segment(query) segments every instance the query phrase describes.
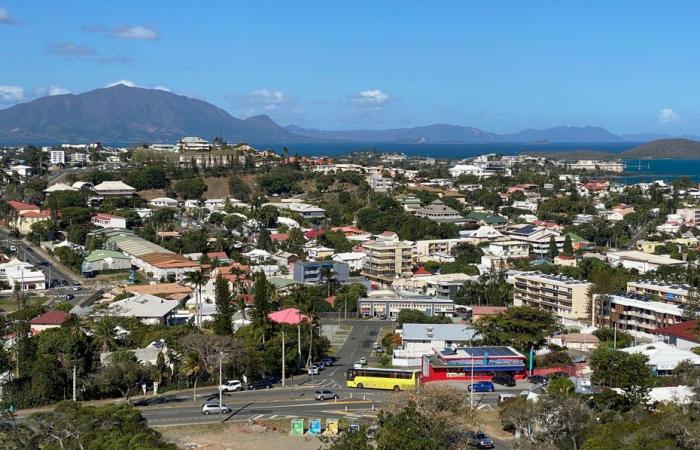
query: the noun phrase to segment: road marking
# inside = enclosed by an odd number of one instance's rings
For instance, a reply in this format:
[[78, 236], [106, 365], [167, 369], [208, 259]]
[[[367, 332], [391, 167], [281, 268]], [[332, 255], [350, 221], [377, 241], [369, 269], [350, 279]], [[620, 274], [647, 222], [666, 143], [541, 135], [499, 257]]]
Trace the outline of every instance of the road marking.
[[270, 416], [269, 419], [274, 419], [279, 416], [275, 414], [275, 415]]
[[252, 420], [256, 420], [259, 419], [264, 416], [264, 414], [260, 414], [254, 417], [252, 417]]

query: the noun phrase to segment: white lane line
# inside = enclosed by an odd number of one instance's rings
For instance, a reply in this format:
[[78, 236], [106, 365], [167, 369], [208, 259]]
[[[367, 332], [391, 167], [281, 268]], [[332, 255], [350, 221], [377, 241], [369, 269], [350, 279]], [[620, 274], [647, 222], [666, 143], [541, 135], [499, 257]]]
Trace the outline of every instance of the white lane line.
[[279, 416], [275, 414], [275, 415], [270, 416], [269, 419], [274, 419], [278, 417]]
[[252, 418], [252, 420], [256, 420], [264, 416], [264, 414], [260, 414]]

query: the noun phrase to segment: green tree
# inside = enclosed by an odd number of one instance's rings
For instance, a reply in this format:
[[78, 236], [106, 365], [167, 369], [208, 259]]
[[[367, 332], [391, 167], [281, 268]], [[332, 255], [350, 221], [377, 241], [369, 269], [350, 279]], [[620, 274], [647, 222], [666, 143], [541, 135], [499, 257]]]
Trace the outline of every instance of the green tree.
[[601, 347], [594, 351], [590, 358], [590, 365], [593, 372], [591, 379], [592, 383], [611, 388], [618, 388], [623, 390], [628, 398], [634, 403], [640, 404], [646, 399], [648, 392], [652, 385], [652, 373], [648, 363], [648, 358], [642, 354], [630, 354], [605, 347]]
[[502, 313], [481, 319], [473, 325], [480, 337], [480, 344], [485, 345], [505, 345], [512, 346], [521, 352], [526, 353], [532, 346], [536, 349], [541, 347], [546, 343], [546, 338], [553, 334], [558, 327], [554, 318], [550, 312], [525, 306], [509, 308]]
[[203, 285], [206, 281], [206, 276], [200, 271], [190, 271], [185, 274], [184, 282], [191, 284], [195, 287], [195, 297], [197, 306], [196, 321], [196, 325], [201, 328], [202, 324], [202, 296], [201, 289]]
[[267, 315], [272, 311], [272, 300], [273, 290], [264, 273], [262, 272], [257, 272], [254, 276], [253, 295], [255, 307], [253, 314], [253, 322], [257, 328], [261, 331], [263, 344], [265, 342], [266, 338], [269, 333], [270, 323]]
[[130, 350], [122, 349], [116, 351], [109, 356], [106, 366], [102, 367], [98, 373], [97, 378], [100, 388], [108, 392], [115, 390], [121, 393], [122, 397], [129, 402], [132, 394], [138, 391], [140, 384], [148, 380], [148, 374], [144, 366], [140, 364], [134, 354]]
[[574, 251], [570, 234], [566, 234], [565, 239], [563, 246], [563, 250], [562, 253], [567, 256], [573, 256]]
[[213, 329], [216, 334], [223, 335], [230, 335], [233, 331], [232, 327], [233, 311], [233, 307], [231, 303], [232, 296], [229, 287], [229, 282], [220, 275], [219, 275], [215, 281], [215, 290], [216, 312], [213, 323]]
[[175, 183], [174, 190], [178, 195], [185, 199], [200, 199], [207, 189], [207, 186], [203, 179], [199, 177], [194, 177], [192, 178], [185, 178]]
[[550, 238], [548, 250], [547, 255], [550, 259], [554, 259], [559, 253], [556, 242], [554, 236], [550, 236]]
[[272, 241], [270, 233], [267, 228], [262, 228], [259, 233], [256, 248], [264, 250], [270, 252], [274, 250], [274, 245]]
[[684, 302], [683, 315], [683, 320], [688, 321], [700, 319], [700, 296], [696, 287], [689, 288], [689, 290], [686, 301]]
[[299, 256], [303, 255], [304, 250], [304, 246], [306, 242], [304, 235], [300, 228], [294, 227], [289, 230], [288, 237], [284, 243], [285, 249], [289, 252]]
[[409, 404], [404, 410], [396, 414], [386, 414], [380, 411], [379, 420], [381, 427], [376, 439], [377, 448], [381, 450], [392, 450], [396, 449], [409, 450], [432, 450], [452, 447], [444, 431], [444, 426], [440, 423], [436, 423], [421, 415], [416, 409], [414, 404]]

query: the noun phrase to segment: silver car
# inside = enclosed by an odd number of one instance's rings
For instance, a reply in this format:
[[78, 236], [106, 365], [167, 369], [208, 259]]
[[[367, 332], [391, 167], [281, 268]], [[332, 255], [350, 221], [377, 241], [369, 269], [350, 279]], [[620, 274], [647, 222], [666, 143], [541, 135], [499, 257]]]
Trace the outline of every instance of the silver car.
[[226, 405], [221, 405], [221, 407], [218, 402], [216, 403], [207, 403], [202, 406], [201, 412], [206, 415], [214, 413], [215, 414], [222, 414], [220, 413], [228, 414], [232, 412], [232, 408]]
[[333, 399], [338, 399], [339, 395], [335, 392], [330, 390], [319, 390], [315, 391], [315, 400], [320, 401], [328, 400]]

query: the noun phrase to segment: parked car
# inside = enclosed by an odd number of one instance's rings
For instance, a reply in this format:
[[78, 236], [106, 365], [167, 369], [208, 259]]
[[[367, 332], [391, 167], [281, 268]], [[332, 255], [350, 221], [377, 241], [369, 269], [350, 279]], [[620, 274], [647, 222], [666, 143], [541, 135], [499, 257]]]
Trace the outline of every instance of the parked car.
[[501, 405], [506, 402], [512, 399], [517, 399], [518, 395], [510, 393], [499, 393], [498, 396], [498, 405]]
[[61, 285], [66, 286], [70, 285], [69, 284], [67, 280], [61, 280]]
[[219, 386], [219, 389], [223, 391], [224, 392], [233, 392], [237, 391], [242, 390], [242, 385], [241, 381], [237, 380], [230, 380], [225, 383]]
[[336, 358], [332, 357], [325, 357], [321, 358], [321, 360], [325, 365], [325, 366], [329, 367], [333, 365], [335, 362]]
[[308, 375], [317, 375], [319, 374], [319, 370], [317, 366], [312, 365], [308, 367], [307, 371]]
[[202, 406], [201, 410], [202, 414], [207, 415], [213, 413], [219, 414], [221, 413], [228, 414], [232, 412], [231, 406], [223, 405], [220, 406], [218, 402], [214, 403], [207, 403]]
[[325, 368], [325, 364], [321, 361], [315, 361], [317, 362], [313, 362], [312, 365], [317, 366], [319, 370], [323, 370]]
[[548, 382], [547, 378], [541, 375], [533, 375], [528, 378], [528, 381], [532, 384], [545, 384]]
[[488, 436], [484, 433], [480, 431], [476, 431], [471, 433], [469, 437], [469, 444], [474, 447], [480, 449], [491, 449], [495, 448], [493, 440]]
[[338, 399], [339, 395], [335, 392], [330, 390], [318, 390], [316, 391], [315, 392], [315, 400], [320, 401], [334, 399]]
[[496, 375], [491, 379], [492, 383], [512, 387], [516, 386], [516, 381], [512, 376], [503, 374], [498, 374], [500, 375]]
[[495, 388], [493, 383], [488, 381], [479, 381], [468, 386], [468, 390], [470, 391], [477, 392], [494, 392]]
[[270, 379], [264, 378], [263, 379], [257, 380], [252, 382], [248, 384], [248, 389], [251, 390], [269, 389], [273, 387], [273, 384]]
[[367, 358], [365, 357], [361, 357], [359, 360], [360, 363], [364, 365], [368, 364], [367, 363]]
[[81, 290], [81, 286], [79, 285], [74, 285], [72, 288], [73, 291], [79, 291]]
[[387, 319], [387, 315], [385, 314], [383, 314], [379, 316], [380, 321], [381, 320], [385, 320]]
[[59, 281], [54, 279], [50, 281], [49, 286], [50, 288], [54, 288], [61, 285]]

